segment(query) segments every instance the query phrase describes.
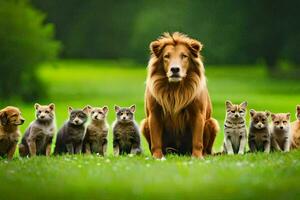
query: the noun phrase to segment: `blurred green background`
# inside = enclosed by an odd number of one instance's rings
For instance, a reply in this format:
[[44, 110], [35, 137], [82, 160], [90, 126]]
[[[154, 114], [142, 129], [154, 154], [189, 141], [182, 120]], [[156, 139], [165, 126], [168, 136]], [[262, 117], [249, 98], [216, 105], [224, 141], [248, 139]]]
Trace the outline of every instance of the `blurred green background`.
[[[300, 1], [293, 0], [284, 2], [277, 0], [248, 1], [184, 0], [162, 1], [80, 0], [0, 0], [0, 102], [1, 108], [11, 104], [20, 108], [27, 122], [21, 127], [22, 134], [34, 117], [33, 103], [48, 104], [52, 102], [56, 104], [56, 112], [57, 126], [60, 127], [68, 117], [67, 106], [82, 108], [88, 104], [92, 106], [109, 106], [108, 121], [111, 125], [115, 118], [113, 105], [128, 106], [137, 104], [136, 120], [140, 122], [144, 116], [144, 94], [147, 62], [149, 57], [149, 43], [165, 32], [181, 31], [204, 43], [203, 55], [210, 94], [214, 108], [213, 115], [219, 122], [222, 128], [225, 112], [224, 101], [228, 99], [236, 103], [247, 100], [250, 108], [258, 110], [269, 110], [273, 112], [291, 112], [293, 122], [296, 105], [300, 103], [300, 58], [299, 54], [300, 38]], [[297, 188], [300, 173], [299, 150], [287, 155], [278, 153], [270, 156], [260, 154], [231, 157], [210, 157], [205, 161], [196, 161], [189, 158], [172, 156], [164, 163], [149, 159], [150, 154], [145, 139], [141, 141], [146, 154], [139, 158], [112, 158], [111, 131], [110, 134], [109, 157], [104, 159], [94, 156], [74, 156], [27, 159], [19, 159], [17, 151], [14, 162], [0, 161], [0, 182], [5, 184], [0, 190], [0, 196], [7, 198], [39, 198], [49, 199], [57, 197], [79, 199], [90, 198], [149, 199], [153, 197], [167, 199], [191, 197], [253, 199], [262, 195], [275, 199], [300, 197]], [[214, 151], [220, 151], [224, 133], [221, 129], [214, 146]], [[19, 193], [14, 192], [16, 185], [19, 189]], [[32, 188], [39, 188], [33, 195]]]

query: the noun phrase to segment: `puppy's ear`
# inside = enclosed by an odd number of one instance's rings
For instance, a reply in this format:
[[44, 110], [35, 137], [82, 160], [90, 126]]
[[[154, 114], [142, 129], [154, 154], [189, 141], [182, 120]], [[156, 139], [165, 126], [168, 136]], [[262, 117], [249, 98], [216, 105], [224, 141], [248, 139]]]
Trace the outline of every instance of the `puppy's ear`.
[[300, 112], [300, 105], [298, 105], [296, 106], [297, 112]]
[[102, 109], [105, 114], [107, 113], [109, 109], [108, 110], [108, 106], [104, 106]]
[[[271, 113], [271, 117], [272, 121], [274, 121], [276, 116], [274, 113]], [[267, 112], [265, 113], [267, 114]], [[267, 116], [268, 116], [269, 115], [267, 115]]]
[[37, 103], [35, 103], [34, 106], [37, 111], [41, 105]]
[[257, 112], [253, 109], [251, 109], [250, 111], [250, 115], [252, 118], [255, 114]]
[[73, 109], [70, 105], [68, 108], [68, 112], [70, 113], [74, 110]]
[[265, 111], [266, 116], [269, 117], [271, 113], [269, 111]]
[[290, 119], [290, 113], [287, 113], [286, 116], [289, 121]]
[[133, 114], [135, 112], [136, 108], [136, 107], [137, 106], [134, 105], [130, 106], [130, 110]]
[[156, 55], [154, 56], [159, 57], [162, 51], [163, 47], [162, 43], [159, 41], [157, 40], [150, 43], [150, 48], [151, 54]]
[[52, 111], [55, 110], [55, 104], [53, 103], [49, 104], [48, 106]]
[[4, 111], [0, 113], [0, 121], [3, 126], [7, 125], [8, 123], [8, 119], [7, 115], [5, 111]]
[[227, 109], [230, 109], [232, 106], [233, 105], [231, 101], [227, 100], [226, 100], [225, 104]]
[[85, 106], [82, 110], [83, 112], [87, 114], [91, 111], [92, 107], [89, 105]]
[[203, 46], [199, 41], [192, 39], [191, 40], [191, 41], [189, 45], [190, 45], [190, 47], [192, 54], [196, 57], [198, 57], [199, 52], [202, 50]]
[[121, 108], [119, 106], [115, 105], [114, 108], [116, 113], [120, 111]]
[[241, 108], [246, 109], [248, 104], [247, 101], [245, 101], [241, 103], [240, 106]]

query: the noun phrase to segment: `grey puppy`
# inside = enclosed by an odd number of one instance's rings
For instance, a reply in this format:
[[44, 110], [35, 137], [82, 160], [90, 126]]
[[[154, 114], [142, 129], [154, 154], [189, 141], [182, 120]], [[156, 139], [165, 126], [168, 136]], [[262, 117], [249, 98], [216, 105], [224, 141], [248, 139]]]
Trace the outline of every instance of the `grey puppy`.
[[30, 124], [25, 133], [19, 146], [19, 152], [21, 157], [29, 156], [44, 155], [49, 156], [51, 152], [52, 139], [55, 133], [56, 126], [55, 121], [55, 105], [52, 103], [48, 105], [41, 105], [37, 103], [35, 105], [36, 115], [36, 119]]
[[268, 120], [269, 115], [270, 117], [270, 112], [266, 111], [262, 112], [258, 112], [251, 108], [250, 112], [251, 120], [249, 132], [249, 136], [248, 140], [249, 146], [251, 152], [264, 151], [262, 152], [269, 153], [270, 151], [271, 139], [270, 134], [270, 130]]
[[224, 126], [224, 143], [223, 145], [224, 153], [231, 154], [244, 154], [246, 143], [247, 137], [246, 122], [245, 118], [246, 112], [247, 102], [244, 102], [240, 104], [233, 104], [229, 101], [226, 101], [226, 116]]
[[69, 107], [69, 119], [63, 126], [59, 131], [57, 135], [55, 150], [54, 154], [61, 154], [65, 153], [74, 154], [80, 154], [82, 149], [82, 144], [84, 136], [86, 130], [86, 126], [85, 125], [88, 119], [88, 115], [91, 108], [90, 106], [86, 106], [85, 108], [81, 109], [74, 109], [71, 107]]
[[135, 106], [135, 105], [130, 106], [132, 107], [126, 108], [128, 107], [122, 108], [116, 105], [115, 108], [116, 116], [117, 118], [113, 125], [113, 143], [114, 155], [117, 156], [121, 154], [139, 154], [142, 152], [140, 138], [140, 133], [139, 128], [134, 118]]

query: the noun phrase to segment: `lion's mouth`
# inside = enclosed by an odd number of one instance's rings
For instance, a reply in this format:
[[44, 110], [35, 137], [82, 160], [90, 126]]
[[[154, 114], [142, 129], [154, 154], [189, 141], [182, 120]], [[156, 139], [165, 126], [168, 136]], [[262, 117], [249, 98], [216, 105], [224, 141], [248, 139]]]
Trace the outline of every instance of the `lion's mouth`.
[[171, 76], [168, 78], [169, 82], [180, 82], [182, 79], [182, 77], [178, 76]]

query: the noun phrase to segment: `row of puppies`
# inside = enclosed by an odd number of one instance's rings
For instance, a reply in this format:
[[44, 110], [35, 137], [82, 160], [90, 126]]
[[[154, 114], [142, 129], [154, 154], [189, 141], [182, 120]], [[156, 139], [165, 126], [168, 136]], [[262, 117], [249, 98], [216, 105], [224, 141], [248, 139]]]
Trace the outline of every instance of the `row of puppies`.
[[[54, 153], [55, 155], [67, 153], [71, 154], [86, 153], [98, 153], [105, 156], [107, 149], [107, 138], [109, 126], [107, 122], [108, 107], [94, 108], [87, 106], [82, 109], [74, 109], [69, 106], [69, 118], [58, 131]], [[43, 155], [50, 156], [52, 141], [56, 131], [55, 112], [55, 105], [52, 103], [48, 105], [35, 104], [36, 119], [32, 121], [26, 130], [19, 145], [19, 153], [21, 157]], [[138, 126], [134, 118], [135, 108], [135, 104], [134, 106], [122, 108], [115, 105], [116, 119], [113, 125], [113, 146], [115, 155], [124, 154], [139, 154], [142, 152], [140, 138], [140, 134]], [[20, 135], [21, 135], [18, 126], [24, 123], [24, 119], [21, 114], [18, 108], [9, 106], [0, 111], [0, 156], [6, 156], [10, 159], [12, 159], [18, 143]], [[87, 126], [89, 115], [91, 120]]]
[[[256, 111], [252, 108], [250, 111], [251, 120], [249, 129], [248, 140], [248, 145], [251, 152], [264, 151], [262, 152], [268, 153], [271, 151], [279, 151], [288, 152], [292, 148], [299, 148], [300, 146], [299, 139], [300, 141], [300, 106], [298, 105], [296, 114], [297, 120], [290, 125], [290, 113], [279, 113], [275, 114], [268, 111]], [[246, 116], [247, 101], [240, 104], [234, 104], [229, 101], [226, 101], [226, 116], [224, 126], [224, 133], [223, 152], [227, 154], [244, 154], [247, 141], [247, 132], [245, 116]], [[271, 116], [272, 123], [269, 126], [269, 117]]]

